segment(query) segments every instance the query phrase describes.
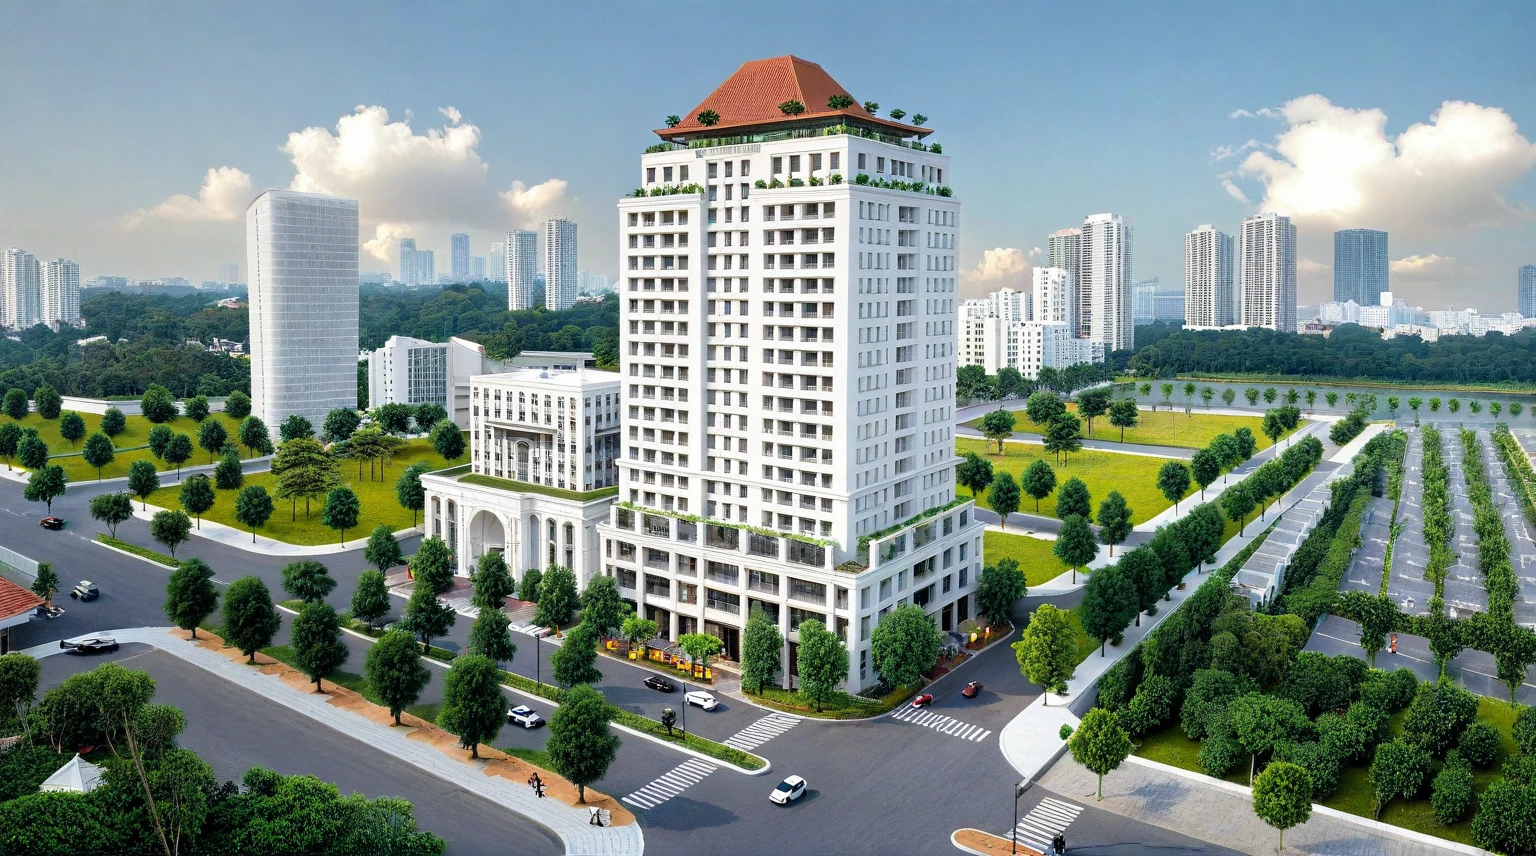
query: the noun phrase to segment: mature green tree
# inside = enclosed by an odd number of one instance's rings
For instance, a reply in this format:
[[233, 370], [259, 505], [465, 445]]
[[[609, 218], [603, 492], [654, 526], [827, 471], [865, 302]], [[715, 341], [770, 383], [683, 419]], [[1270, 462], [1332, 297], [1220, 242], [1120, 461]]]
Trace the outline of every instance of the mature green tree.
[[1180, 461], [1171, 460], [1164, 463], [1159, 470], [1157, 478], [1157, 486], [1162, 495], [1175, 505], [1176, 514], [1179, 502], [1189, 490], [1192, 479], [1190, 469]]
[[688, 633], [680, 636], [678, 641], [694, 670], [701, 677], [709, 675], [710, 661], [724, 649], [724, 642], [717, 637], [707, 633]]
[[162, 424], [151, 428], [147, 436], [147, 444], [151, 452], [155, 457], [163, 459], [165, 450], [175, 435], [174, 429]]
[[[36, 699], [41, 673], [40, 663], [31, 656], [18, 652], [0, 655], [0, 721], [12, 721], [20, 724], [30, 741], [30, 712]], [[12, 779], [13, 771], [7, 770], [4, 762], [5, 756], [0, 756], [0, 771], [5, 771], [7, 775], [0, 775], [0, 805], [4, 800], [16, 798], [20, 793], [6, 790], [5, 782]], [[52, 772], [51, 761], [43, 777]]]
[[1217, 455], [1208, 448], [1204, 448], [1195, 451], [1191, 459], [1190, 468], [1193, 479], [1200, 486], [1202, 502], [1204, 499], [1204, 490], [1221, 475], [1222, 467], [1221, 462]]
[[1474, 772], [1468, 763], [1457, 763], [1449, 760], [1432, 781], [1431, 800], [1436, 820], [1445, 825], [1457, 823], [1473, 810], [1477, 801]]
[[973, 452], [968, 451], [956, 469], [956, 482], [963, 487], [969, 489], [975, 499], [979, 491], [984, 490], [991, 484], [994, 478], [992, 463]]
[[1127, 398], [1116, 400], [1111, 406], [1109, 412], [1110, 425], [1121, 429], [1120, 442], [1125, 443], [1124, 435], [1125, 429], [1135, 427], [1139, 421], [1139, 411], [1135, 399]]
[[104, 467], [111, 464], [115, 458], [115, 449], [110, 438], [100, 432], [91, 434], [87, 439], [82, 450], [82, 458], [86, 464], [98, 469], [98, 482], [102, 477], [102, 471]]
[[1114, 555], [1114, 546], [1125, 541], [1132, 530], [1132, 511], [1128, 506], [1123, 496], [1117, 491], [1111, 491], [1100, 506], [1097, 518], [1100, 528], [1099, 539], [1110, 548], [1110, 556]]
[[989, 412], [982, 417], [980, 428], [985, 437], [998, 443], [998, 453], [1003, 454], [1005, 441], [1012, 435], [1016, 421], [1014, 414], [1001, 408], [997, 410]]
[[1223, 511], [1229, 519], [1240, 522], [1240, 536], [1245, 526], [1247, 515], [1254, 510], [1256, 504], [1245, 481], [1230, 487], [1222, 493], [1220, 500]]
[[1038, 514], [1040, 501], [1049, 496], [1056, 486], [1056, 474], [1050, 464], [1042, 459], [1035, 459], [1024, 472], [1022, 478], [1022, 484], [1023, 492], [1035, 500]]
[[838, 684], [846, 678], [849, 665], [849, 656], [844, 643], [819, 620], [811, 619], [802, 622], [798, 629], [800, 639], [797, 662], [801, 695], [815, 704], [817, 711], [821, 712], [826, 701], [831, 698]]
[[285, 442], [297, 438], [314, 439], [314, 427], [310, 420], [299, 414], [290, 414], [279, 426], [279, 434], [280, 442]]
[[212, 463], [215, 456], [221, 453], [226, 447], [228, 440], [228, 434], [222, 422], [216, 419], [204, 421], [199, 428], [198, 445], [209, 454], [209, 462]]
[[38, 386], [33, 395], [33, 404], [40, 417], [45, 420], [53, 420], [61, 418], [62, 397], [58, 391], [46, 383]]
[[430, 470], [430, 466], [423, 461], [406, 468], [401, 474], [396, 483], [396, 494], [398, 503], [403, 507], [413, 512], [413, 528], [417, 523], [417, 514], [424, 508], [425, 500], [425, 492], [419, 477]]
[[407, 602], [403, 616], [399, 624], [400, 628], [410, 632], [419, 638], [426, 652], [431, 653], [431, 639], [443, 636], [456, 623], [456, 612], [448, 605], [440, 601], [430, 588], [417, 584]]
[[53, 569], [52, 564], [48, 562], [40, 562], [30, 589], [32, 593], [44, 600], [47, 605], [51, 606], [52, 597], [57, 593], [61, 585], [59, 576]]
[[1165, 573], [1156, 553], [1150, 547], [1145, 546], [1129, 551], [1120, 562], [1120, 572], [1131, 582], [1136, 594], [1137, 612], [1133, 618], [1139, 627], [1141, 613], [1150, 610], [1164, 594], [1167, 590]]
[[172, 558], [174, 558], [177, 547], [186, 542], [190, 537], [192, 522], [185, 512], [177, 510], [162, 510], [154, 515], [150, 522], [150, 532], [153, 538], [167, 548]]
[[609, 731], [610, 708], [602, 694], [589, 686], [579, 685], [565, 693], [560, 706], [551, 717], [548, 753], [555, 771], [578, 787], [579, 801], [585, 803], [585, 788], [602, 779], [616, 755], [621, 741]]
[[1229, 724], [1225, 717], [1228, 705], [1231, 700], [1257, 690], [1256, 684], [1249, 678], [1218, 669], [1203, 668], [1196, 671], [1190, 688], [1186, 691], [1180, 714], [1181, 727], [1185, 735], [1192, 740], [1199, 740], [1215, 734], [1214, 725], [1219, 729], [1227, 729]]
[[251, 413], [251, 401], [248, 395], [241, 391], [237, 390], [227, 396], [224, 403], [223, 412], [234, 419], [243, 419]]
[[1221, 394], [1222, 399], [1226, 405], [1230, 407], [1233, 403], [1236, 397], [1236, 393], [1234, 389], [1228, 386]]
[[1046, 426], [1056, 417], [1067, 412], [1066, 404], [1055, 393], [1040, 391], [1030, 396], [1026, 403], [1026, 414], [1031, 421], [1039, 426]]
[[130, 464], [127, 484], [130, 491], [144, 502], [144, 509], [147, 510], [147, 496], [159, 488], [160, 484], [158, 473], [152, 462], [145, 460], [137, 460]]
[[110, 536], [115, 538], [116, 526], [132, 517], [131, 500], [127, 494], [113, 492], [97, 495], [90, 500], [90, 511], [92, 518], [108, 526]]
[[1256, 815], [1279, 832], [1279, 853], [1284, 851], [1283, 838], [1285, 830], [1308, 821], [1312, 807], [1312, 781], [1305, 769], [1293, 763], [1276, 762], [1269, 765], [1255, 780], [1252, 793], [1253, 807]]
[[506, 720], [505, 705], [500, 686], [500, 672], [495, 662], [484, 656], [468, 654], [457, 658], [444, 680], [444, 699], [436, 724], [459, 736], [461, 748], [470, 750], [470, 758], [478, 758], [478, 745], [494, 741]]
[[383, 573], [403, 563], [403, 555], [397, 540], [387, 525], [380, 524], [371, 533], [367, 542], [364, 555], [365, 560]]
[[185, 400], [185, 414], [195, 422], [201, 423], [208, 418], [210, 411], [208, 397], [203, 395], [197, 395]]
[[466, 450], [466, 445], [463, 434], [456, 424], [452, 420], [444, 419], [436, 424], [431, 431], [431, 442], [435, 451], [447, 461], [453, 461], [464, 455]]
[[517, 596], [519, 600], [530, 603], [537, 603], [539, 596], [539, 590], [542, 583], [543, 572], [534, 566], [525, 570], [523, 578], [519, 582]]
[[1093, 436], [1093, 420], [1103, 416], [1108, 412], [1111, 402], [1112, 390], [1108, 387], [1097, 387], [1092, 389], [1083, 390], [1077, 394], [1077, 413], [1087, 421], [1089, 437]]
[[995, 564], [984, 567], [978, 578], [975, 599], [977, 612], [987, 617], [989, 623], [1000, 625], [1011, 621], [1016, 604], [1027, 594], [1026, 578], [1015, 559], [1003, 558]]
[[374, 422], [379, 425], [384, 432], [392, 434], [401, 435], [409, 433], [414, 410], [410, 405], [398, 403], [386, 403], [373, 408], [371, 414]]
[[1077, 515], [1091, 522], [1092, 518], [1091, 496], [1086, 485], [1080, 478], [1072, 477], [1062, 484], [1057, 493], [1056, 515], [1063, 520], [1070, 516]]
[[103, 414], [99, 426], [100, 431], [110, 437], [114, 437], [126, 430], [126, 418], [122, 411], [116, 407], [107, 407]]
[[1257, 450], [1257, 442], [1249, 428], [1243, 426], [1236, 429], [1232, 434], [1237, 446], [1237, 452], [1240, 462], [1250, 460]]
[[344, 545], [346, 532], [359, 524], [361, 510], [360, 501], [351, 488], [345, 485], [337, 485], [328, 492], [322, 512], [322, 523], [339, 533], [340, 543]]
[[1070, 622], [1068, 613], [1050, 604], [1042, 604], [1032, 615], [1019, 641], [1012, 645], [1021, 671], [1032, 682], [1042, 687], [1045, 693], [1065, 691], [1068, 681], [1075, 675], [1076, 657], [1076, 631]]
[[391, 607], [385, 575], [383, 571], [375, 570], [367, 570], [360, 573], [350, 604], [350, 608], [353, 618], [362, 621], [371, 627], [375, 627], [379, 621], [389, 613]]
[[34, 502], [40, 501], [44, 502], [51, 516], [51, 501], [67, 492], [67, 478], [62, 467], [58, 465], [47, 465], [31, 473], [24, 491], [24, 497], [27, 501]]
[[[659, 628], [655, 621], [639, 617], [632, 614], [624, 620], [620, 633], [627, 643], [631, 652], [641, 652], [644, 644], [656, 637]], [[743, 666], [744, 670], [746, 665], [744, 660]]]
[[236, 498], [235, 517], [238, 522], [251, 528], [253, 544], [255, 542], [255, 530], [265, 525], [274, 511], [274, 502], [263, 486], [253, 485], [242, 489]]
[[159, 424], [174, 420], [178, 414], [176, 403], [174, 398], [168, 389], [158, 384], [152, 384], [140, 400], [141, 412], [146, 419], [152, 423]]
[[[1427, 638], [1438, 669], [1439, 676], [1444, 677], [1447, 664], [1462, 652], [1466, 642], [1466, 633], [1461, 622], [1448, 617], [1442, 597], [1432, 595], [1428, 604], [1429, 612], [1422, 620], [1420, 634]], [[1395, 625], [1396, 609], [1392, 617]]]
[[450, 417], [444, 406], [436, 403], [423, 403], [415, 406], [412, 414], [419, 431], [425, 431]]
[[1064, 413], [1053, 418], [1046, 429], [1043, 439], [1043, 447], [1045, 451], [1058, 455], [1062, 464], [1066, 463], [1069, 453], [1080, 451], [1082, 447], [1082, 437], [1080, 423], [1076, 416]]
[[871, 635], [871, 650], [874, 667], [881, 677], [894, 686], [902, 687], [915, 685], [922, 676], [937, 663], [942, 645], [942, 636], [934, 622], [925, 615], [921, 607], [906, 603], [885, 614], [876, 625]]
[[311, 560], [301, 560], [285, 564], [281, 570], [283, 589], [293, 597], [305, 603], [320, 603], [337, 587], [337, 582], [322, 563]]
[[59, 431], [62, 438], [70, 443], [73, 450], [78, 442], [86, 436], [87, 430], [84, 420], [78, 413], [71, 411], [63, 413], [59, 421]]
[[1492, 851], [1504, 853], [1530, 852], [1536, 837], [1536, 785], [1506, 776], [1495, 780], [1477, 799], [1478, 811], [1472, 822], [1473, 841], [1479, 846]]
[[[271, 454], [273, 450], [268, 429], [264, 422], [259, 417], [252, 415], [246, 415], [239, 424], [238, 436], [242, 445], [246, 446], [250, 455], [255, 455], [259, 453], [264, 455]], [[225, 408], [228, 413], [228, 401]]]
[[516, 647], [509, 632], [510, 620], [503, 611], [492, 609], [482, 609], [471, 627], [467, 647], [469, 653], [488, 657], [499, 664], [514, 659]]
[[402, 630], [395, 630], [386, 633], [370, 647], [365, 660], [364, 673], [372, 689], [387, 707], [397, 726], [402, 724], [400, 718], [403, 711], [415, 703], [431, 678], [431, 673], [420, 659], [418, 646], [411, 634]]
[[559, 630], [579, 604], [574, 576], [569, 569], [558, 565], [551, 565], [542, 575], [534, 621], [538, 625]]
[[1067, 517], [1063, 522], [1058, 532], [1053, 552], [1062, 562], [1072, 568], [1074, 585], [1078, 569], [1092, 562], [1097, 555], [1098, 550], [1097, 539], [1090, 524], [1083, 516], [1073, 514]]
[[329, 604], [322, 602], [307, 602], [300, 610], [299, 614], [293, 621], [291, 643], [299, 669], [315, 682], [317, 692], [323, 692], [323, 680], [332, 676], [349, 657], [349, 649], [340, 639], [341, 630], [337, 613]]
[[551, 656], [552, 675], [557, 683], [565, 689], [575, 685], [593, 683], [602, 679], [602, 674], [596, 664], [598, 655], [597, 648], [599, 641], [596, 631], [582, 622], [571, 629], [562, 644]]
[[[582, 623], [589, 625], [599, 638], [606, 637], [619, 631], [625, 618], [633, 609], [622, 600], [615, 578], [606, 576], [595, 576], [580, 597]], [[506, 575], [506, 588], [508, 595], [512, 585], [510, 575]]]
[[418, 589], [425, 586], [435, 596], [449, 590], [453, 584], [453, 555], [446, 543], [440, 538], [433, 537], [422, 540], [416, 553], [409, 560], [409, 569]]
[[280, 499], [289, 499], [291, 506], [291, 520], [296, 520], [296, 505], [299, 498], [305, 499], [307, 519], [309, 517], [312, 500], [327, 496], [340, 483], [335, 458], [316, 441], [310, 438], [298, 437], [283, 443], [272, 460], [271, 471], [276, 484], [276, 496]]
[[50, 456], [49, 450], [45, 442], [41, 438], [35, 428], [25, 428], [22, 432], [18, 445], [17, 456], [21, 464], [25, 469], [35, 471], [39, 470], [46, 466]]
[[1097, 799], [1102, 800], [1102, 777], [1118, 768], [1130, 754], [1133, 748], [1129, 734], [1120, 726], [1118, 714], [1103, 708], [1095, 707], [1088, 712], [1068, 739], [1068, 748], [1075, 761], [1097, 775]]
[[1408, 742], [1426, 750], [1436, 757], [1443, 757], [1461, 735], [1476, 719], [1478, 707], [1477, 697], [1468, 691], [1448, 681], [1443, 681], [1421, 683], [1402, 723], [1403, 737]]
[[356, 431], [361, 422], [361, 417], [355, 409], [349, 408], [337, 408], [328, 412], [323, 422], [321, 438], [330, 443], [345, 441]]
[[11, 388], [6, 391], [3, 401], [3, 409], [6, 415], [14, 420], [19, 421], [25, 418], [30, 408], [30, 402], [25, 391], [15, 388]]
[[1306, 735], [1313, 727], [1300, 703], [1254, 692], [1235, 699], [1228, 705], [1228, 716], [1234, 737], [1250, 755], [1250, 786], [1252, 782], [1257, 756], [1271, 752], [1280, 743], [1296, 740]]
[[1225, 473], [1243, 461], [1238, 443], [1233, 434], [1221, 434], [1212, 439], [1207, 448], [1216, 458], [1223, 473], [1223, 483], [1226, 483]]
[[1018, 510], [1020, 495], [1018, 484], [1014, 480], [1012, 475], [1006, 472], [1002, 472], [997, 475], [988, 491], [988, 503], [993, 511], [1001, 517], [1002, 527], [1006, 528], [1007, 517]]
[[742, 635], [741, 652], [741, 683], [744, 691], [760, 693], [764, 687], [772, 684], [781, 666], [783, 639], [775, 621], [760, 607], [753, 607]]
[[1105, 656], [1106, 642], [1120, 638], [1138, 606], [1137, 591], [1132, 581], [1122, 568], [1123, 562], [1104, 567], [1091, 575], [1084, 590], [1083, 599], [1077, 610], [1078, 616], [1085, 633], [1101, 642], [1101, 657]]
[[17, 455], [23, 435], [22, 430], [19, 425], [14, 422], [6, 422], [0, 425], [0, 456], [5, 458], [8, 472], [11, 468], [11, 459]]
[[199, 473], [191, 476], [184, 482], [179, 492], [179, 502], [186, 511], [197, 518], [197, 526], [200, 530], [201, 516], [210, 510], [215, 505], [216, 495], [211, 481], [206, 475]]
[[270, 593], [261, 578], [253, 575], [238, 579], [231, 584], [225, 594], [223, 612], [225, 640], [248, 656], [248, 663], [254, 663], [255, 652], [269, 645], [280, 626], [280, 619], [271, 599]]
[[1411, 799], [1421, 790], [1433, 763], [1429, 752], [1400, 739], [1378, 745], [1370, 770], [1370, 780], [1373, 791], [1373, 819], [1379, 820], [1381, 812], [1393, 798]]
[[242, 486], [244, 477], [243, 468], [238, 452], [232, 447], [226, 446], [218, 463], [214, 468], [213, 477], [216, 488], [223, 490], [237, 490]]
[[187, 434], [177, 433], [168, 441], [161, 457], [168, 464], [177, 468], [178, 478], [180, 477], [182, 465], [191, 457], [193, 449], [192, 440]]

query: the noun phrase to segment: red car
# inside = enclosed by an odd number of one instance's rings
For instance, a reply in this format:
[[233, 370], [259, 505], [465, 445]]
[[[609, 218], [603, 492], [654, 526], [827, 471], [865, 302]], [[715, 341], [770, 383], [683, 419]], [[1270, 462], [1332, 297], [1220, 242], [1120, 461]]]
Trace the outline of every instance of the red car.
[[915, 697], [911, 703], [911, 707], [916, 708], [924, 707], [930, 704], [934, 699], [933, 694], [925, 693]]
[[962, 693], [963, 698], [971, 699], [976, 697], [983, 687], [982, 683], [977, 681], [973, 681], [964, 686]]

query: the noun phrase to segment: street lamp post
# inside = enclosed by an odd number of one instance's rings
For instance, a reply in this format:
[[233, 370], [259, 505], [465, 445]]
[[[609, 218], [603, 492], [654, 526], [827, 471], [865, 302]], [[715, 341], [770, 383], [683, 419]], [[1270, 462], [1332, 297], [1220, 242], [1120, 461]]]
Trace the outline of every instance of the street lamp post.
[[1014, 796], [1013, 800], [1014, 816], [1014, 822], [1010, 834], [1011, 845], [1013, 854], [1017, 854], [1018, 816], [1018, 800], [1028, 788], [1028, 783], [1021, 783], [1014, 786]]

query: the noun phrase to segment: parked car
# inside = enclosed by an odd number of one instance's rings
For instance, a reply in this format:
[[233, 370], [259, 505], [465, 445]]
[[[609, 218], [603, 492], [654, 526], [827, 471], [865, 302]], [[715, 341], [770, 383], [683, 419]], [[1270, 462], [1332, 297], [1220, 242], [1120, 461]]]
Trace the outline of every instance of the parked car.
[[33, 618], [48, 620], [59, 617], [64, 614], [65, 610], [61, 607], [55, 606], [41, 605], [36, 607], [33, 613]]
[[796, 775], [791, 775], [782, 781], [770, 794], [770, 802], [781, 805], [786, 805], [806, 794], [807, 784], [803, 778]]
[[40, 519], [40, 525], [46, 529], [55, 530], [60, 530], [65, 526], [65, 521], [57, 517], [50, 516]]
[[916, 708], [921, 708], [930, 704], [934, 699], [933, 695], [929, 693], [924, 693], [915, 697], [911, 703], [911, 707]]
[[111, 637], [78, 637], [74, 639], [61, 640], [59, 644], [61, 649], [69, 652], [82, 654], [117, 651], [120, 645]]
[[676, 691], [676, 685], [666, 677], [659, 675], [653, 675], [645, 678], [644, 685], [647, 687], [660, 692], [669, 693]]
[[717, 701], [713, 695], [704, 691], [691, 691], [685, 694], [685, 703], [698, 706], [707, 711], [713, 711], [717, 706]]
[[983, 684], [978, 681], [972, 681], [965, 685], [962, 691], [963, 698], [971, 699], [975, 698], [983, 688]]
[[533, 709], [525, 705], [519, 705], [508, 709], [507, 718], [509, 723], [519, 725], [527, 729], [535, 728], [545, 724], [545, 720]]
[[70, 594], [71, 598], [86, 601], [94, 600], [100, 598], [100, 592], [97, 586], [89, 581], [83, 580], [74, 587]]

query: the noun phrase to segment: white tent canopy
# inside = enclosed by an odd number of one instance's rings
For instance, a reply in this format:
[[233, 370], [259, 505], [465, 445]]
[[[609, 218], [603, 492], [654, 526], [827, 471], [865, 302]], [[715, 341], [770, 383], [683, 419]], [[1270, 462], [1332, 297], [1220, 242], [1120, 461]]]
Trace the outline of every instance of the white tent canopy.
[[73, 759], [49, 777], [41, 786], [40, 791], [62, 791], [82, 793], [90, 792], [101, 784], [102, 775], [99, 767], [81, 758], [77, 753]]

